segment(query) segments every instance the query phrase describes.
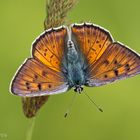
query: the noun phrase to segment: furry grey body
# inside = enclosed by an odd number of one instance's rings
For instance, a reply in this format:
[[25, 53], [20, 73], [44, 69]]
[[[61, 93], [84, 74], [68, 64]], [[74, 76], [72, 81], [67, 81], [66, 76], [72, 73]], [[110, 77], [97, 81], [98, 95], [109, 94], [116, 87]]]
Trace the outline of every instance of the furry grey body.
[[65, 61], [63, 61], [63, 65], [64, 71], [63, 71], [64, 73], [69, 86], [71, 87], [69, 88], [73, 87], [77, 88], [77, 87], [81, 88], [82, 85], [85, 85], [86, 81], [86, 77], [85, 68], [84, 70], [85, 65], [84, 61], [82, 61], [83, 59], [81, 55], [77, 52], [78, 50], [76, 48], [75, 44], [71, 41], [69, 40], [67, 44], [67, 50], [65, 50], [66, 52]]

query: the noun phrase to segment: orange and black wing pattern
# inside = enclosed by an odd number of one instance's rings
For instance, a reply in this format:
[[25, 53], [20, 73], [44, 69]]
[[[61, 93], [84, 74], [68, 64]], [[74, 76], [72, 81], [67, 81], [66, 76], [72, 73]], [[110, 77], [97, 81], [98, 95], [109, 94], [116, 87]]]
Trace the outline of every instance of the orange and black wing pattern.
[[64, 46], [66, 45], [67, 33], [67, 29], [64, 27], [59, 27], [61, 28], [47, 30], [47, 31], [40, 36], [39, 36], [38, 40], [37, 38], [33, 44], [32, 54], [34, 58], [48, 67], [56, 71], [61, 71], [61, 61], [64, 55]]
[[88, 76], [89, 78], [88, 85], [91, 86], [98, 86], [113, 82], [117, 80], [123, 79], [134, 76], [140, 73], [140, 56], [136, 53], [127, 47], [117, 42], [114, 42], [106, 49], [104, 53], [89, 70]]
[[77, 45], [78, 49], [83, 55], [87, 67], [86, 70], [86, 84], [84, 85], [91, 86], [98, 86], [113, 82], [117, 80], [122, 79], [133, 76], [140, 73], [140, 56], [136, 53], [127, 47], [117, 42], [113, 42], [113, 40], [109, 32], [100, 27], [87, 23], [83, 23], [85, 24], [74, 24], [71, 28], [72, 33], [72, 37], [74, 41]]
[[83, 24], [76, 24], [72, 25], [71, 29], [72, 35], [72, 39], [75, 43], [77, 46], [79, 51], [83, 54], [87, 61], [89, 66], [94, 64], [102, 55], [106, 49], [113, 41], [109, 33], [109, 32], [106, 31], [97, 26], [95, 26], [92, 24], [85, 23]]
[[11, 86], [11, 92], [17, 95], [30, 97], [37, 96], [47, 95], [61, 93], [67, 91], [68, 89], [67, 81], [61, 71], [62, 60], [64, 53], [65, 39], [67, 36], [67, 29], [63, 27], [62, 27], [58, 29], [52, 29], [45, 32], [36, 40], [33, 44], [32, 52], [33, 58], [31, 58], [27, 59], [18, 71], [15, 76], [13, 80]]
[[13, 81], [12, 86], [12, 92], [15, 94], [22, 96], [40, 96], [45, 95], [56, 94], [61, 92], [65, 92], [68, 88], [68, 87], [65, 80], [63, 76], [60, 72], [57, 72], [47, 67], [43, 64], [32, 58], [27, 60], [26, 61], [20, 69], [17, 74], [17, 75]]

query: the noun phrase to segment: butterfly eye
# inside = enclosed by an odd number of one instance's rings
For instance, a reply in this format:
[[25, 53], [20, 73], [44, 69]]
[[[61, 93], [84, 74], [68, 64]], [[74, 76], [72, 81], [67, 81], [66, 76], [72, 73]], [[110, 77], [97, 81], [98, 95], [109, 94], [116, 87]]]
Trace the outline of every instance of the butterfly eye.
[[83, 91], [83, 87], [79, 86], [75, 86], [75, 87], [74, 91], [79, 93], [79, 94]]

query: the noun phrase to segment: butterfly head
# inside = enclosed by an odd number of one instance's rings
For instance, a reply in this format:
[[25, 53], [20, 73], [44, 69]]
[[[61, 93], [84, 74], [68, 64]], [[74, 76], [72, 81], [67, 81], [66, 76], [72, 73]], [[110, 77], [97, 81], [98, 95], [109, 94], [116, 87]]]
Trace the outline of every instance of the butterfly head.
[[74, 91], [79, 93], [80, 95], [83, 90], [83, 87], [81, 85], [77, 85], [74, 87]]

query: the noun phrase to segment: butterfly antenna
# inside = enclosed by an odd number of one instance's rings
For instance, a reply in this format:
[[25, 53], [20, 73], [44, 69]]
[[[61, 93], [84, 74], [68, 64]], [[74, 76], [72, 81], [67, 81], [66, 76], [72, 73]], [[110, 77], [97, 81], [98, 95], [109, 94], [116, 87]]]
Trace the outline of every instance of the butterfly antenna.
[[86, 97], [88, 97], [88, 98], [94, 105], [100, 112], [103, 112], [103, 109], [98, 106], [93, 100], [94, 99], [91, 99], [89, 95], [85, 93]]
[[71, 101], [65, 114], [64, 115], [65, 119], [67, 117], [70, 112], [71, 109], [73, 104], [74, 104], [75, 98], [76, 100], [76, 94], [77, 94], [76, 92], [73, 96]]

